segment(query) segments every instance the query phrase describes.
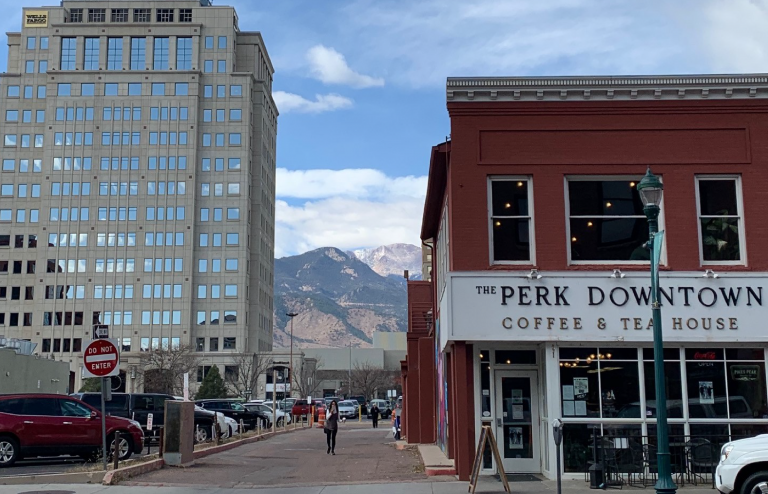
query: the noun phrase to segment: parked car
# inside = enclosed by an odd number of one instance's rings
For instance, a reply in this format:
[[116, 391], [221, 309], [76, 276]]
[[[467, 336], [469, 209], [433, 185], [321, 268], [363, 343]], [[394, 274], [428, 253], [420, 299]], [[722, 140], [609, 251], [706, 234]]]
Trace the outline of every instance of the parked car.
[[357, 418], [359, 415], [359, 409], [360, 407], [358, 401], [346, 400], [338, 403], [339, 414], [340, 418]]
[[[171, 395], [151, 393], [112, 393], [112, 400], [105, 403], [105, 412], [109, 415], [136, 420], [141, 426], [147, 436], [159, 439], [159, 431], [164, 425], [165, 402], [169, 400], [176, 400], [177, 398]], [[196, 409], [194, 415], [194, 423], [196, 432], [195, 441], [204, 442], [212, 438], [212, 430], [214, 422], [214, 414], [202, 409]], [[99, 411], [101, 406], [101, 393], [77, 393], [70, 395], [83, 401]], [[149, 414], [153, 415], [153, 430], [147, 429]]]
[[235, 435], [239, 431], [240, 425], [237, 421], [233, 419], [222, 414], [216, 414], [221, 415], [225, 424], [223, 428], [221, 428], [221, 437], [226, 439]]
[[768, 434], [763, 434], [755, 437], [728, 442], [721, 448], [720, 459], [715, 471], [716, 487], [722, 494], [760, 494], [768, 489]]
[[294, 402], [294, 403], [291, 409], [291, 415], [296, 417], [301, 416], [301, 417], [308, 416], [311, 412], [311, 407], [307, 400], [298, 400]]
[[[101, 415], [98, 410], [75, 398], [61, 395], [41, 394], [17, 394], [13, 395], [0, 395], [0, 467], [9, 467], [22, 457], [76, 455], [91, 459], [102, 446]], [[120, 460], [128, 459], [133, 453], [140, 454], [143, 449], [143, 431], [137, 422], [123, 418], [107, 415], [105, 421], [107, 441], [113, 451], [118, 450]], [[115, 445], [115, 434], [120, 431], [120, 443]]]
[[392, 413], [392, 408], [389, 402], [385, 400], [381, 399], [373, 399], [369, 404], [367, 414], [367, 418], [373, 418], [370, 411], [374, 404], [379, 407], [379, 418], [384, 419], [389, 418]]
[[361, 413], [363, 414], [367, 414], [367, 401], [364, 395], [353, 395], [348, 398], [348, 400], [353, 401], [357, 401], [358, 403], [361, 407]]
[[[267, 428], [271, 428], [273, 420], [272, 415], [273, 411], [271, 407], [263, 403], [248, 402], [243, 404], [246, 409], [254, 411], [261, 411], [268, 419]], [[287, 413], [279, 408], [276, 408], [275, 413], [277, 417], [277, 426], [281, 427], [285, 424], [291, 424], [291, 415]]]
[[239, 400], [231, 399], [211, 399], [209, 400], [197, 400], [196, 404], [209, 411], [221, 413], [237, 421], [242, 420], [246, 430], [256, 428], [260, 421], [264, 428], [269, 420], [265, 414], [259, 411], [253, 411], [246, 409]]

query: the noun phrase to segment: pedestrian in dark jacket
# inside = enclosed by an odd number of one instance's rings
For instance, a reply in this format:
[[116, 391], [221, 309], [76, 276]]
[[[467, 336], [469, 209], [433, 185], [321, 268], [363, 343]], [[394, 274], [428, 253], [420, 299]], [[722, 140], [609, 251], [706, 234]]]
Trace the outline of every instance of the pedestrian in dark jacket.
[[371, 408], [371, 415], [373, 428], [378, 428], [378, 423], [380, 410], [376, 404], [374, 403]]
[[325, 422], [324, 429], [327, 439], [327, 454], [331, 454], [335, 455], [336, 435], [337, 435], [339, 415], [337, 402], [332, 401], [329, 406], [329, 410]]

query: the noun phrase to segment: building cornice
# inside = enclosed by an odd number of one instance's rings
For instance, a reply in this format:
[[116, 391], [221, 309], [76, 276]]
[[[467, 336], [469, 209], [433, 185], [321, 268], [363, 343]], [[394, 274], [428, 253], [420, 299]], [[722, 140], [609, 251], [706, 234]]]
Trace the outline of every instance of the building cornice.
[[606, 101], [619, 100], [623, 101], [640, 100], [650, 101], [658, 100], [743, 99], [768, 99], [768, 74], [733, 74], [729, 75], [617, 76], [541, 77], [476, 77], [448, 78], [446, 85], [447, 102], [498, 101]]

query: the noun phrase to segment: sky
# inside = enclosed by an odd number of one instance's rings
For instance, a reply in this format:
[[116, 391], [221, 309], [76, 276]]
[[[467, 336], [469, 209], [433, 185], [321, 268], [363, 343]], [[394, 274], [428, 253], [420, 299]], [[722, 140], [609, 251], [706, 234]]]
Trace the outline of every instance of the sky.
[[[277, 149], [276, 258], [330, 245], [343, 249], [368, 248], [398, 242], [418, 244], [431, 147], [445, 140], [451, 131], [445, 101], [445, 79], [450, 76], [517, 76], [724, 73], [768, 72], [768, 0], [323, 0], [214, 0], [215, 5], [235, 5], [241, 31], [261, 31], [275, 69], [273, 93], [279, 111]], [[3, 32], [20, 30], [22, 5], [33, 6], [57, 1], [0, 0], [0, 28]], [[6, 67], [6, 50], [0, 51], [0, 71]]]

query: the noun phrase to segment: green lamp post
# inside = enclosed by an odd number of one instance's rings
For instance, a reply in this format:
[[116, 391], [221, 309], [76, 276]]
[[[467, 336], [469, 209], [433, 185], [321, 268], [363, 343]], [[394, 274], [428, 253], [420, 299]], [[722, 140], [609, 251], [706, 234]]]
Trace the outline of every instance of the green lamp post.
[[649, 238], [648, 245], [651, 250], [651, 297], [653, 324], [654, 357], [657, 427], [657, 452], [658, 478], [655, 488], [657, 494], [676, 494], [677, 487], [672, 478], [669, 445], [666, 398], [666, 389], [663, 354], [663, 342], [661, 312], [659, 300], [659, 264], [664, 232], [658, 232], [658, 219], [663, 191], [663, 184], [651, 171], [649, 166], [646, 174], [636, 187], [644, 206], [643, 211], [647, 218], [649, 227]]

